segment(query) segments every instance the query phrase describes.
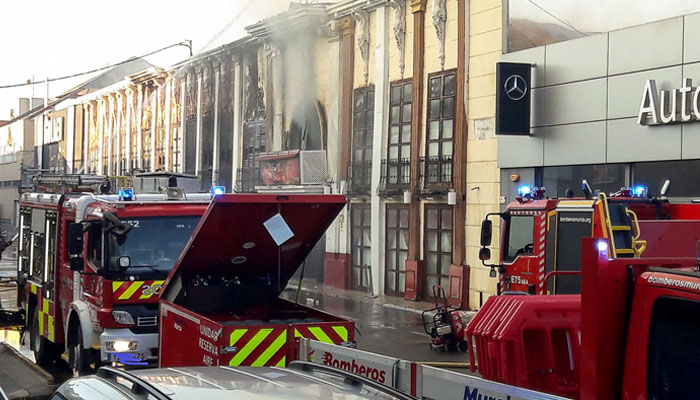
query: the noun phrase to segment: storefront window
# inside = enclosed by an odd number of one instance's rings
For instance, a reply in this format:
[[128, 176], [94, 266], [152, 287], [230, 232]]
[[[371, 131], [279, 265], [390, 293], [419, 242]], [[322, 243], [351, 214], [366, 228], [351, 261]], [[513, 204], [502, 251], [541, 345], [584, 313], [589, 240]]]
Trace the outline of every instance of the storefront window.
[[626, 173], [627, 165], [623, 164], [612, 164], [600, 165], [587, 165], [552, 167], [544, 167], [542, 174], [542, 184], [546, 189], [546, 195], [550, 197], [565, 197], [567, 188], [572, 189], [576, 197], [583, 196], [581, 189], [582, 180], [587, 180], [592, 189], [607, 193], [618, 191], [622, 187], [627, 185]]
[[660, 188], [665, 180], [671, 180], [671, 185], [668, 192], [668, 197], [693, 197], [700, 198], [700, 160], [688, 160], [686, 161], [672, 161], [656, 162], [638, 163], [634, 165], [634, 184], [639, 185], [646, 186], [652, 196], [658, 195]]

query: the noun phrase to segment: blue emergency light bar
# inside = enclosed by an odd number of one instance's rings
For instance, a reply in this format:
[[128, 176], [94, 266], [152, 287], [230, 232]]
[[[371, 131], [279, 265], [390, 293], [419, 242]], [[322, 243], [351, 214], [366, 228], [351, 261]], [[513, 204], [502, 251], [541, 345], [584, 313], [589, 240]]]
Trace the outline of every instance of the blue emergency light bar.
[[133, 200], [134, 195], [134, 191], [133, 188], [129, 187], [124, 187], [119, 189], [118, 194], [119, 196], [119, 200], [124, 201], [129, 201]]
[[643, 186], [636, 186], [632, 188], [632, 193], [634, 197], [643, 197], [647, 192], [647, 187]]
[[224, 186], [213, 186], [211, 189], [211, 193], [213, 196], [225, 194], [226, 190]]
[[526, 197], [531, 194], [532, 190], [532, 187], [528, 185], [522, 185], [517, 188], [518, 195], [522, 197]]

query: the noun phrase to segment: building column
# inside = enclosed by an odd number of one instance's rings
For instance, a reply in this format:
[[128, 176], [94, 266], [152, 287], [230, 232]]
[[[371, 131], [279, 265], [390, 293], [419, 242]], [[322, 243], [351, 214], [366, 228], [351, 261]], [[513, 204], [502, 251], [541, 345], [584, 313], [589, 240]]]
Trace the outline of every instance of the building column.
[[105, 123], [105, 114], [106, 102], [103, 97], [103, 99], [98, 100], [98, 119], [99, 130], [98, 163], [98, 174], [103, 175], [107, 173], [107, 171], [104, 171], [104, 157]]
[[458, 307], [468, 308], [468, 299], [470, 268], [466, 263], [466, 203], [467, 145], [468, 137], [466, 105], [468, 82], [466, 71], [467, 67], [466, 52], [466, 45], [468, 28], [467, 11], [467, 0], [458, 0], [457, 58], [455, 128], [454, 157], [454, 189], [456, 193], [457, 202], [453, 209], [453, 259], [449, 269], [449, 304]]
[[234, 86], [233, 109], [233, 117], [232, 164], [232, 185], [231, 192], [236, 185], [238, 169], [241, 162], [241, 155], [243, 140], [243, 96], [244, 80], [243, 71], [240, 58], [231, 58], [234, 65], [234, 74], [232, 78]]
[[121, 140], [122, 114], [121, 112], [124, 99], [121, 91], [116, 94], [117, 98], [116, 121], [116, 161], [117, 167], [115, 173], [115, 175], [119, 176], [123, 175], [121, 167], [122, 156], [121, 151], [123, 144]]
[[388, 7], [384, 5], [376, 10], [375, 81], [375, 97], [374, 112], [371, 181], [371, 269], [373, 276], [373, 294], [378, 295], [384, 292], [385, 265], [384, 258], [384, 250], [385, 212], [382, 199], [379, 195], [377, 190], [380, 186], [382, 165], [381, 160], [385, 157], [387, 146], [386, 129], [388, 125], [389, 69], [389, 18]]
[[69, 174], [73, 172], [74, 154], [74, 145], [75, 141], [74, 135], [76, 134], [75, 129], [75, 106], [71, 106], [67, 108], [66, 127], [66, 138], [65, 136], [66, 144], [66, 170], [65, 172]]
[[[347, 177], [347, 165], [349, 158], [351, 130], [352, 106], [354, 42], [354, 22], [351, 16], [338, 21], [333, 27], [332, 35], [329, 46], [329, 95], [327, 156], [328, 174], [333, 183], [331, 189], [332, 193], [344, 193], [345, 181]], [[326, 257], [324, 261], [324, 284], [330, 286], [342, 289], [349, 289], [351, 280], [350, 272], [351, 262], [348, 243], [349, 223], [349, 210], [346, 205], [326, 233]]]
[[131, 146], [132, 126], [131, 122], [133, 105], [134, 99], [134, 91], [129, 87], [126, 91], [126, 113], [125, 148], [125, 158], [126, 172], [127, 174], [131, 172]]
[[83, 164], [80, 170], [85, 173], [89, 173], [89, 164], [90, 160], [89, 155], [89, 127], [92, 120], [91, 108], [89, 103], [83, 105], [83, 144]]
[[150, 171], [154, 172], [156, 168], [156, 142], [158, 139], [158, 128], [157, 124], [158, 120], [157, 118], [158, 114], [160, 93], [161, 87], [156, 84], [155, 90], [151, 92], [152, 98], [151, 130], [150, 135], [151, 135], [150, 148], [151, 160]]
[[201, 159], [201, 150], [202, 128], [202, 98], [203, 78], [202, 76], [203, 70], [200, 66], [195, 72], [197, 81], [197, 93], [196, 116], [196, 140], [195, 163], [195, 175], [199, 174], [201, 169], [200, 165]]
[[413, 68], [412, 91], [412, 121], [410, 166], [411, 176], [410, 185], [411, 199], [409, 215], [409, 236], [408, 255], [406, 263], [406, 285], [404, 297], [411, 300], [419, 300], [421, 296], [426, 264], [420, 258], [420, 251], [421, 247], [420, 240], [421, 235], [420, 228], [421, 206], [418, 195], [420, 189], [419, 185], [421, 144], [423, 122], [423, 94], [424, 76], [425, 18], [426, 0], [409, 0], [414, 19], [413, 36]]
[[186, 110], [186, 74], [183, 74], [183, 78], [181, 83], [180, 98], [179, 100], [180, 104], [179, 108], [180, 126], [178, 145], [178, 154], [177, 165], [180, 167], [173, 172], [183, 173], [185, 171], [184, 164], [185, 160], [184, 156], [185, 146], [184, 148], [185, 136]]
[[214, 186], [217, 184], [219, 171], [219, 134], [220, 136], [219, 127], [219, 104], [221, 71], [220, 73], [221, 64], [215, 61], [214, 66], [214, 122], [212, 164], [212, 168], [211, 185]]
[[143, 86], [138, 84], [137, 91], [138, 89], [137, 110], [137, 168], [142, 170], [143, 168], [143, 108], [144, 99]]
[[165, 81], [166, 98], [164, 122], [165, 129], [164, 142], [164, 171], [172, 171], [171, 159], [172, 157], [172, 151], [173, 147], [171, 141], [171, 127], [172, 109], [171, 104], [174, 84], [176, 83], [172, 77]]

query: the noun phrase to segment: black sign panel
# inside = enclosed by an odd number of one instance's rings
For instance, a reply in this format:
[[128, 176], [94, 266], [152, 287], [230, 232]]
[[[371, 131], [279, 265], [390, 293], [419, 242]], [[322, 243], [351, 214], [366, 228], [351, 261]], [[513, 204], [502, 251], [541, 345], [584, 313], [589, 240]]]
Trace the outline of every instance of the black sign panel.
[[497, 66], [496, 111], [496, 134], [505, 135], [530, 135], [530, 127], [531, 93], [531, 64], [499, 62]]

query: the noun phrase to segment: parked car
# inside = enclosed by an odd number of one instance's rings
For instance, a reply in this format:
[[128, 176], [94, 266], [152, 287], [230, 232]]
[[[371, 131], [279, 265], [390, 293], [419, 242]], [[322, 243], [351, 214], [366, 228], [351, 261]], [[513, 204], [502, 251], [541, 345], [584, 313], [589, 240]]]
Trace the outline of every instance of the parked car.
[[355, 400], [369, 399], [394, 400], [410, 400], [414, 398], [394, 389], [353, 374], [321, 365], [297, 361], [290, 364], [288, 368], [268, 367], [194, 367], [149, 369], [125, 371], [109, 367], [104, 367], [98, 370], [96, 375], [74, 378], [62, 384], [49, 400], [127, 400], [132, 399], [165, 400], [198, 399], [216, 400], [251, 399], [332, 399]]

